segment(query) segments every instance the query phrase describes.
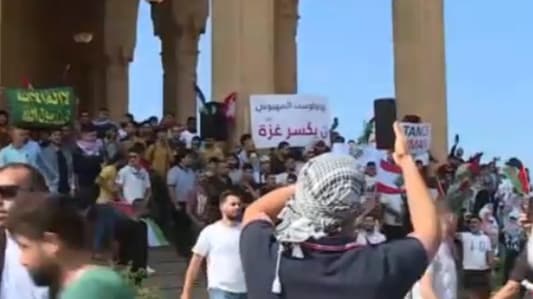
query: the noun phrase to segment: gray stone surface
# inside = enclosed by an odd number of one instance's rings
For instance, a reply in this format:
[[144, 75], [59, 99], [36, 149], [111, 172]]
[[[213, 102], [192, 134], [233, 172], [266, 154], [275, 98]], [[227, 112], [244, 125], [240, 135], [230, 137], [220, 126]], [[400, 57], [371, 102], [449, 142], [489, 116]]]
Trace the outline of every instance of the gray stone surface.
[[[152, 287], [157, 288], [161, 293], [161, 299], [174, 299], [179, 298], [180, 293], [184, 280], [187, 264], [186, 260], [178, 256], [174, 249], [170, 247], [151, 249], [149, 255], [149, 266], [156, 270], [155, 274], [148, 278], [146, 285]], [[193, 299], [207, 299], [205, 275], [202, 275], [197, 283], [194, 294]]]

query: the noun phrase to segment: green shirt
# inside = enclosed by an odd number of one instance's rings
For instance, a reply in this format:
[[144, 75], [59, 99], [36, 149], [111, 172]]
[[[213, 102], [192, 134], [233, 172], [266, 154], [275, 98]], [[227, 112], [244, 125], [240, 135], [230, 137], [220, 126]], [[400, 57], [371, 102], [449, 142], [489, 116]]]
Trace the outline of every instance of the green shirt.
[[134, 291], [130, 288], [119, 274], [109, 268], [103, 267], [95, 267], [84, 272], [80, 277], [80, 278], [68, 285], [60, 294], [59, 298], [62, 299], [135, 299]]

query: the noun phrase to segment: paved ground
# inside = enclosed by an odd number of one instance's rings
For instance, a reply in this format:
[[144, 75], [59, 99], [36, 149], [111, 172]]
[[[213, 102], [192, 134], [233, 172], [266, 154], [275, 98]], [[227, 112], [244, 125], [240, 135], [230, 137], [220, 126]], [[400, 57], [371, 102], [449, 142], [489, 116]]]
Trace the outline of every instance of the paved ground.
[[[183, 258], [179, 258], [172, 247], [165, 247], [167, 248], [152, 249], [150, 250], [149, 265], [156, 270], [156, 273], [148, 279], [147, 286], [153, 287], [159, 289], [161, 293], [161, 299], [174, 299], [178, 298], [183, 284], [186, 267], [186, 262]], [[207, 299], [205, 283], [205, 278], [202, 274], [202, 279], [198, 282], [193, 299]]]

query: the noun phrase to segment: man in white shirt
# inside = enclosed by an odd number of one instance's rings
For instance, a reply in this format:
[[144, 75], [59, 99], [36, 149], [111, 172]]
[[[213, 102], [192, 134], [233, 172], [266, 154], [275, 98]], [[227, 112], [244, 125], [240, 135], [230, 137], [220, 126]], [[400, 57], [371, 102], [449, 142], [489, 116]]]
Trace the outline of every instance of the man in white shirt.
[[223, 298], [242, 299], [246, 299], [246, 288], [242, 266], [239, 251], [239, 242], [241, 231], [240, 219], [241, 211], [241, 200], [236, 193], [228, 192], [221, 194], [219, 208], [222, 215], [222, 219], [204, 228], [200, 234], [196, 244], [193, 249], [193, 256], [188, 267], [182, 292], [181, 299], [191, 299], [194, 282], [199, 274], [204, 259], [207, 259], [207, 273], [209, 297], [211, 299]]
[[187, 149], [191, 149], [192, 147], [192, 142], [194, 138], [198, 136], [197, 129], [197, 119], [194, 117], [189, 117], [187, 120], [187, 129], [180, 133], [180, 141], [185, 144]]
[[149, 197], [151, 188], [150, 177], [147, 171], [141, 166], [141, 153], [134, 148], [128, 152], [128, 164], [119, 171], [117, 176], [116, 183], [118, 186], [124, 200], [131, 204], [137, 199], [143, 199], [145, 200]]
[[386, 237], [377, 229], [377, 225], [376, 218], [372, 215], [368, 215], [364, 217], [361, 225], [361, 229], [357, 233], [357, 237], [356, 242], [361, 245], [376, 245], [382, 243], [386, 241]]
[[457, 235], [462, 244], [463, 256], [463, 265], [464, 277], [463, 286], [470, 299], [488, 299], [490, 295], [491, 285], [491, 267], [494, 261], [492, 248], [490, 238], [481, 231], [481, 220], [476, 214], [470, 219], [469, 226], [470, 232], [462, 232]]
[[3, 228], [4, 222], [12, 202], [20, 190], [31, 190], [37, 192], [48, 192], [44, 177], [40, 174], [38, 170], [26, 164], [15, 163], [0, 168], [0, 228], [0, 234], [2, 234], [0, 245], [3, 252], [0, 256], [3, 256], [2, 263], [0, 285], [0, 299], [45, 299], [49, 298], [49, 293], [48, 288], [37, 287], [34, 282], [30, 274], [20, 262], [21, 251], [16, 243], [7, 232]]

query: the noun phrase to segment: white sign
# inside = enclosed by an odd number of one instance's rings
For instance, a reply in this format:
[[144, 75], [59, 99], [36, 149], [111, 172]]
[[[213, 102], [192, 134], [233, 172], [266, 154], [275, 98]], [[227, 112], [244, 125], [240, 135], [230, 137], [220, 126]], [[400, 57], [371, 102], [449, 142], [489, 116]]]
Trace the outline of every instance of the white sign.
[[251, 95], [250, 100], [251, 126], [253, 139], [257, 148], [268, 148], [277, 147], [280, 142], [284, 141], [288, 142], [291, 146], [298, 146], [305, 147], [316, 141], [322, 140], [329, 144], [329, 139], [331, 123], [330, 109], [326, 98], [317, 96], [291, 95]]
[[402, 122], [401, 124], [404, 130], [407, 140], [409, 147], [411, 153], [415, 155], [423, 154], [427, 153], [430, 149], [431, 143], [431, 124], [427, 123], [408, 123]]

